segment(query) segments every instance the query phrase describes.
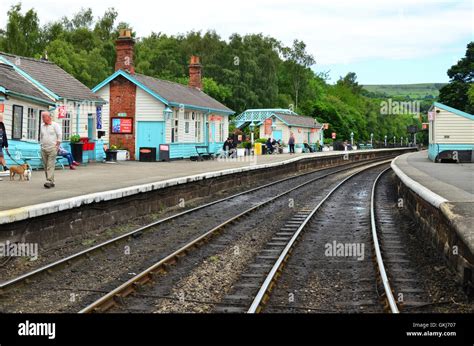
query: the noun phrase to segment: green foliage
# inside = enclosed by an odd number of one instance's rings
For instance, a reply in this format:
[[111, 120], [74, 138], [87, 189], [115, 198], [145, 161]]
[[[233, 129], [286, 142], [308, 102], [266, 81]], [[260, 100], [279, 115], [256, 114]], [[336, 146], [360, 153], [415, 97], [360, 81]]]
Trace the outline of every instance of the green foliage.
[[470, 42], [467, 46], [467, 48], [465, 56], [449, 69], [447, 73], [450, 78], [450, 82], [440, 90], [439, 98], [440, 102], [457, 109], [470, 113], [474, 113], [474, 104], [472, 100], [472, 84], [474, 81], [474, 42]]
[[78, 134], [74, 134], [70, 136], [70, 142], [73, 143], [79, 143], [81, 139], [80, 135]]

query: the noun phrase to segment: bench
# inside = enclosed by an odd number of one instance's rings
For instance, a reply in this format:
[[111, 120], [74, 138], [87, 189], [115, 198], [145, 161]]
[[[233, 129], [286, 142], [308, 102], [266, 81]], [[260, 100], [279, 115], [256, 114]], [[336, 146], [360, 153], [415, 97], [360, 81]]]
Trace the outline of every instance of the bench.
[[196, 160], [199, 161], [214, 159], [214, 155], [208, 151], [208, 146], [195, 146], [195, 148], [197, 155]]
[[[36, 166], [38, 169], [43, 167], [42, 157], [41, 156], [41, 152], [37, 150], [33, 149], [24, 149], [20, 150], [14, 149], [11, 152], [12, 158], [16, 161], [21, 164], [22, 161], [28, 164], [32, 169]], [[64, 170], [63, 158], [62, 156], [56, 156], [56, 165], [59, 165]]]

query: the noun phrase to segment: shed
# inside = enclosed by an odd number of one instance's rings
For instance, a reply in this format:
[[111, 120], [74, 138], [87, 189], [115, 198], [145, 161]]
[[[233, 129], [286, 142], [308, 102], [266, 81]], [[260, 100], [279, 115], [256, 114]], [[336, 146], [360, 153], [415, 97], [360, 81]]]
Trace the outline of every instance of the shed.
[[437, 162], [447, 161], [466, 162], [474, 162], [474, 115], [456, 109], [445, 105], [441, 103], [435, 102], [430, 109], [428, 113], [429, 125], [429, 147], [428, 156], [430, 160]]

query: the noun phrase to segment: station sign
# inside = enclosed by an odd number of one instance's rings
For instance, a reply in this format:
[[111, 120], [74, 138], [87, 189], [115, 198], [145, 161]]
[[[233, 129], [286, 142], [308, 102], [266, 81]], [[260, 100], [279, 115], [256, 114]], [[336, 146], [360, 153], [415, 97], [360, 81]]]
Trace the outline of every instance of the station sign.
[[67, 111], [66, 106], [62, 105], [64, 106], [59, 106], [58, 109], [58, 119], [61, 119], [66, 118]]
[[435, 112], [433, 111], [429, 112], [428, 113], [428, 120], [430, 121], [434, 121], [435, 119]]

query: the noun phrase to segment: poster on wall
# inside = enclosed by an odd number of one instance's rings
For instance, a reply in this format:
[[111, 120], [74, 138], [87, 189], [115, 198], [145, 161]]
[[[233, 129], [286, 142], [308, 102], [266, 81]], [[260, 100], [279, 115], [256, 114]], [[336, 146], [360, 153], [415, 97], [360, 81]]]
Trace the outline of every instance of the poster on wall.
[[264, 122], [264, 129], [265, 135], [270, 135], [272, 132], [272, 119], [266, 119]]
[[96, 109], [96, 128], [98, 129], [102, 129], [102, 106], [97, 106]]
[[58, 119], [61, 119], [66, 118], [66, 112], [67, 114], [66, 107], [67, 106], [62, 105], [64, 106], [59, 106], [58, 109]]
[[112, 128], [112, 133], [115, 134], [132, 134], [133, 132], [133, 118], [120, 118], [116, 117], [118, 118], [113, 118], [111, 119], [112, 123], [111, 122]]

